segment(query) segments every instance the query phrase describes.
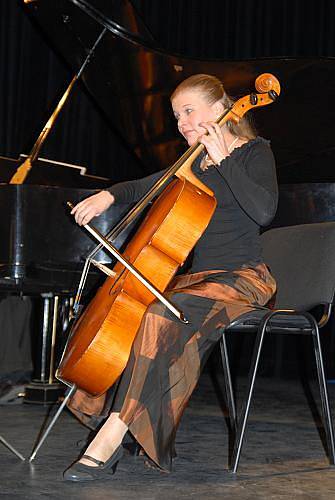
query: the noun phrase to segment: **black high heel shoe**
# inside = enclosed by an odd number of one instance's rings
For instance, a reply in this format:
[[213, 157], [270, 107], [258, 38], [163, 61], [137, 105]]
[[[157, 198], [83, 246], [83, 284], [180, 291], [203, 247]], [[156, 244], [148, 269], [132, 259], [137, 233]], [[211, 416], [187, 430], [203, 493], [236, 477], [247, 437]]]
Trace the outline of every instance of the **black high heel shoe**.
[[118, 461], [122, 458], [124, 451], [121, 444], [114, 452], [110, 458], [105, 462], [100, 461], [88, 455], [84, 455], [81, 457], [93, 462], [98, 466], [90, 466], [77, 462], [76, 462], [63, 472], [63, 476], [64, 480], [76, 482], [96, 480], [99, 479], [106, 479], [110, 478], [115, 472], [117, 465]]

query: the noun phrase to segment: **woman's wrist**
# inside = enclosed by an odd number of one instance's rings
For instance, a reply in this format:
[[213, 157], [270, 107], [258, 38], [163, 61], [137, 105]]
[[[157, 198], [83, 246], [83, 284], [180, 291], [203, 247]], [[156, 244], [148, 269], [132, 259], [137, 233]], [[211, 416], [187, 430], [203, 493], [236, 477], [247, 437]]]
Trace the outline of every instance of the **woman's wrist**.
[[104, 190], [100, 192], [103, 193], [105, 195], [106, 201], [110, 203], [111, 204], [113, 204], [115, 202], [115, 198], [113, 194], [109, 191], [108, 190]]

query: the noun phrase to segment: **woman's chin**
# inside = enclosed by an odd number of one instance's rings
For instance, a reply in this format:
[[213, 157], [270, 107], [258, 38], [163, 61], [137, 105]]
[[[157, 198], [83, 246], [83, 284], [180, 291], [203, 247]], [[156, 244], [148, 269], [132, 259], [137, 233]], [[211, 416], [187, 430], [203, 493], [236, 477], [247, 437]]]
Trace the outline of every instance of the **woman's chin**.
[[187, 142], [190, 147], [194, 145], [198, 140], [198, 138], [191, 135], [187, 137], [185, 137], [185, 138]]

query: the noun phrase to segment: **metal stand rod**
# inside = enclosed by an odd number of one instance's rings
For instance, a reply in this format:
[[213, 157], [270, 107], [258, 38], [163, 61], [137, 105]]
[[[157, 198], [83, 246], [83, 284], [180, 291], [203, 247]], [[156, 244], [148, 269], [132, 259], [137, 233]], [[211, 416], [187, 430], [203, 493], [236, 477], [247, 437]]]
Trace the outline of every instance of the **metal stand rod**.
[[74, 385], [70, 387], [62, 403], [52, 419], [44, 433], [43, 432], [42, 436], [33, 450], [29, 458], [29, 462], [31, 462], [35, 458], [38, 451], [50, 432], [54, 425], [58, 419], [66, 404], [69, 399], [75, 391], [77, 387]]
[[25, 458], [13, 447], [0, 435], [0, 442], [1, 442], [11, 451], [19, 458], [23, 461], [25, 461]]

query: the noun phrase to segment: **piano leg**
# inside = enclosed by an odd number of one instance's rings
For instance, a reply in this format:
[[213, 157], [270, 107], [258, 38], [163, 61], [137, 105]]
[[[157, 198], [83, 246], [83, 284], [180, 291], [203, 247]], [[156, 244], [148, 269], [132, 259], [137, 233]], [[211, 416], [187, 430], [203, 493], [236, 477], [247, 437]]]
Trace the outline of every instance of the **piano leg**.
[[38, 366], [33, 381], [27, 385], [25, 391], [24, 402], [29, 403], [52, 404], [58, 401], [58, 399], [64, 395], [65, 386], [54, 379], [56, 358], [57, 358], [56, 345], [57, 335], [60, 331], [65, 332], [69, 322], [72, 297], [61, 297], [52, 293], [45, 293], [41, 295], [43, 302], [42, 325], [42, 336], [40, 341]]

